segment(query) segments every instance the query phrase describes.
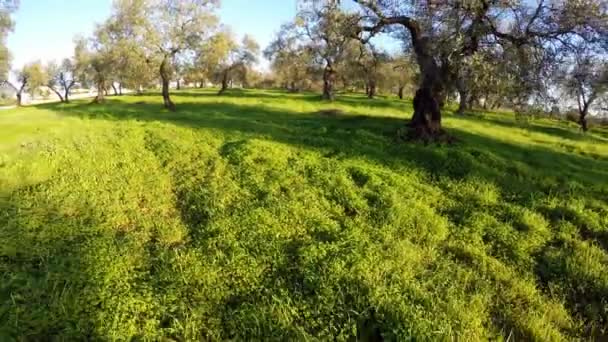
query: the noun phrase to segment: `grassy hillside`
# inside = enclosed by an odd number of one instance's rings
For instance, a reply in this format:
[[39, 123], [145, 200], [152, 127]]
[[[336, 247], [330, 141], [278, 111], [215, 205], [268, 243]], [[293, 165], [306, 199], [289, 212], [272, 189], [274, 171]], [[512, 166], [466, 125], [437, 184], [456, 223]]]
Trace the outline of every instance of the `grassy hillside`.
[[395, 142], [396, 132], [411, 114], [411, 103], [344, 95], [334, 104], [321, 104], [314, 95], [287, 95], [276, 92], [247, 91], [216, 98], [211, 92], [183, 91], [176, 98], [178, 113], [161, 111], [159, 96], [110, 98], [108, 105], [54, 104], [0, 112], [0, 340], [20, 339], [183, 340], [259, 339], [278, 340], [368, 340], [380, 337], [390, 340], [563, 340], [608, 337], [608, 132], [599, 130], [583, 136], [573, 124], [544, 120], [522, 122], [505, 113], [458, 117], [447, 115], [443, 124], [460, 140], [456, 146], [431, 146]]

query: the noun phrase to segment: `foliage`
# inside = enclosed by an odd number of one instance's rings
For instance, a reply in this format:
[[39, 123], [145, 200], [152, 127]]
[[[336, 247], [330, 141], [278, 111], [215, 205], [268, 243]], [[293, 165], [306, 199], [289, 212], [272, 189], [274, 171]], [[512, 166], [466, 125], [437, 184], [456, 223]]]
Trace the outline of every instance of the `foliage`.
[[304, 41], [302, 43], [309, 52], [319, 69], [323, 69], [323, 100], [333, 100], [335, 95], [334, 87], [337, 77], [339, 65], [342, 61], [354, 36], [354, 30], [357, 23], [358, 17], [341, 9], [338, 1], [312, 1], [306, 0], [301, 2], [302, 8], [295, 18], [293, 27], [297, 30], [297, 36]]
[[595, 108], [599, 110], [596, 104], [601, 102], [603, 98], [608, 98], [608, 61], [604, 60], [600, 56], [583, 51], [574, 55], [574, 62], [564, 64], [562, 74], [557, 78], [561, 81], [565, 94], [576, 99], [575, 101], [579, 114], [579, 122], [581, 123], [583, 130], [587, 130], [586, 117], [590, 109]]
[[282, 87], [293, 92], [298, 92], [305, 89], [310, 89], [313, 77], [312, 72], [314, 70], [313, 63], [313, 55], [310, 49], [306, 48], [298, 37], [298, 33], [293, 23], [283, 25], [273, 40], [264, 51], [264, 56], [271, 61], [271, 65], [274, 76], [276, 77], [275, 82]]
[[5, 81], [7, 80], [10, 69], [10, 53], [6, 45], [6, 40], [9, 33], [13, 30], [14, 24], [11, 15], [17, 8], [19, 4], [19, 0], [0, 0], [0, 80]]
[[37, 62], [32, 62], [25, 65], [19, 70], [16, 72], [17, 84], [14, 88], [18, 89], [17, 96], [20, 97], [24, 92], [28, 92], [33, 95], [39, 94], [41, 87], [47, 84], [48, 76], [44, 68], [44, 67], [40, 61], [35, 61]]
[[444, 117], [445, 126], [459, 139], [456, 147], [394, 143], [394, 134], [411, 110], [411, 103], [380, 98], [370, 101], [358, 95], [339, 96], [333, 104], [321, 102], [315, 94], [288, 94], [272, 91], [231, 91], [218, 99], [213, 90], [176, 92], [179, 110], [172, 114], [160, 110], [156, 95], [116, 97], [96, 107], [80, 101], [0, 112], [0, 124], [5, 130], [0, 140], [0, 334], [1, 340], [368, 340], [382, 338], [389, 340], [600, 340], [606, 335], [608, 279], [608, 203], [608, 131], [599, 128], [586, 136], [577, 132], [576, 125], [541, 118], [521, 128], [510, 113], [488, 113], [482, 117]]

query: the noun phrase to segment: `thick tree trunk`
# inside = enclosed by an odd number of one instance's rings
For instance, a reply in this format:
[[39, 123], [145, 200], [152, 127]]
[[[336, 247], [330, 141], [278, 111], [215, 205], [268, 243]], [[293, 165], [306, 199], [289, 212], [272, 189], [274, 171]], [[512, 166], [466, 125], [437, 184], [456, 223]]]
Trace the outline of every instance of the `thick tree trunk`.
[[376, 93], [376, 82], [373, 80], [372, 79], [369, 83], [369, 88], [368, 97], [369, 99], [373, 99], [375, 97]]
[[588, 110], [586, 109], [588, 108], [584, 108], [579, 114], [579, 123], [581, 126], [581, 130], [582, 128], [583, 132], [587, 132], [588, 130], [588, 123], [586, 118]]
[[105, 102], [106, 88], [105, 79], [101, 77], [97, 81], [97, 87], [98, 91], [97, 92], [97, 96], [94, 98], [93, 103], [103, 103]]
[[199, 87], [200, 89], [204, 88], [205, 84], [204, 85], [204, 81], [200, 81], [199, 83]]
[[175, 105], [172, 101], [170, 97], [170, 77], [171, 75], [169, 61], [169, 56], [165, 56], [162, 61], [160, 67], [160, 73], [162, 84], [162, 95], [164, 104], [164, 108], [165, 108], [171, 111], [175, 111], [176, 109]]
[[69, 103], [69, 97], [71, 86], [67, 87], [65, 87], [64, 96], [64, 101], [65, 103]]
[[181, 90], [181, 83], [179, 77], [176, 82], [176, 86], [177, 90]]
[[222, 95], [227, 91], [229, 84], [228, 75], [228, 71], [226, 70], [223, 75], [222, 78], [222, 82], [220, 92], [219, 90], [218, 95]]
[[28, 81], [28, 79], [26, 78], [24, 78], [21, 86], [18, 90], [16, 94], [17, 102], [16, 106], [22, 106], [22, 95], [27, 85]]
[[332, 101], [335, 99], [334, 89], [334, 85], [336, 76], [336, 72], [329, 63], [324, 69], [323, 78], [323, 92], [322, 99]]
[[410, 127], [414, 129], [414, 137], [427, 140], [436, 136], [441, 133], [441, 115], [439, 103], [430, 88], [420, 88], [416, 93], [413, 103], [414, 107], [414, 113], [409, 125]]
[[459, 87], [458, 91], [460, 99], [459, 100], [459, 107], [456, 113], [459, 115], [463, 115], [468, 109], [467, 102], [467, 91], [463, 87]]
[[408, 138], [415, 139], [420, 139], [425, 141], [434, 140], [443, 134], [442, 129], [440, 103], [441, 95], [444, 89], [444, 78], [431, 49], [428, 45], [428, 37], [423, 37], [417, 22], [409, 20], [398, 21], [408, 29], [411, 35], [414, 50], [419, 67], [421, 76], [421, 83], [414, 97], [414, 112], [409, 124], [411, 131]]

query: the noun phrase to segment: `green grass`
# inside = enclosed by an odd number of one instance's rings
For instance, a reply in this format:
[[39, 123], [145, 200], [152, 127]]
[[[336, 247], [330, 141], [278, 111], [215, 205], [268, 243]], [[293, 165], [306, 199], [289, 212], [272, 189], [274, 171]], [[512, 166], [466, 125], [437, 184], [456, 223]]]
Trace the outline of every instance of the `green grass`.
[[460, 141], [454, 147], [395, 142], [396, 132], [411, 114], [411, 103], [388, 99], [369, 100], [357, 95], [343, 96], [334, 104], [320, 103], [314, 94], [291, 95], [268, 91], [244, 91], [217, 98], [212, 92], [187, 90], [175, 95], [178, 113], [162, 111], [158, 95], [113, 97], [103, 106], [78, 102], [35, 106], [0, 113], [0, 340], [369, 340], [382, 337], [388, 340], [540, 340], [604, 339], [608, 334], [608, 132], [598, 128], [585, 136], [572, 124], [547, 120], [521, 122], [506, 113], [459, 117], [447, 115], [443, 124]]

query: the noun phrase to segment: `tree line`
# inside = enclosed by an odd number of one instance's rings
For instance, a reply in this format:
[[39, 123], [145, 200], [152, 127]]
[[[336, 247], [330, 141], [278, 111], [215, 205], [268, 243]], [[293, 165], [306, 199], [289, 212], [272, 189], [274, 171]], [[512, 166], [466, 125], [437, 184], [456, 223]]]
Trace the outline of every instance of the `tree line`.
[[[220, 22], [218, 15], [219, 0], [116, 0], [109, 19], [97, 25], [92, 37], [76, 37], [73, 56], [59, 63], [29, 63], [17, 72], [17, 97], [19, 102], [23, 92], [45, 85], [63, 101], [69, 101], [70, 90], [75, 84], [92, 85], [98, 89], [95, 102], [102, 102], [110, 89], [120, 95], [123, 87], [138, 91], [160, 85], [164, 106], [170, 110], [176, 110], [170, 92], [171, 81], [181, 88], [182, 82], [202, 87], [209, 82], [220, 86], [220, 96], [235, 82], [246, 87], [280, 87], [292, 92], [318, 89], [323, 99], [332, 101], [338, 91], [364, 91], [370, 99], [380, 92], [397, 94], [400, 98], [413, 97], [414, 113], [409, 123], [414, 138], [432, 139], [442, 135], [441, 117], [445, 104], [458, 99], [457, 113], [462, 114], [474, 107], [494, 108], [501, 107], [522, 111], [535, 106], [546, 108], [568, 105], [576, 108], [582, 130], [587, 130], [590, 112], [608, 111], [608, 0], [444, 0], [440, 1], [352, 0], [299, 0], [299, 12], [292, 21], [282, 25], [270, 44], [261, 52], [270, 62], [270, 72], [264, 74], [253, 68], [260, 56], [260, 47], [250, 35], [238, 40], [233, 32]], [[8, 72], [8, 52], [5, 47], [5, 39], [12, 26], [9, 15], [17, 6], [14, 0], [3, 0], [0, 21], [0, 73], [5, 79]], [[393, 49], [385, 45], [386, 39], [391, 39]]]

